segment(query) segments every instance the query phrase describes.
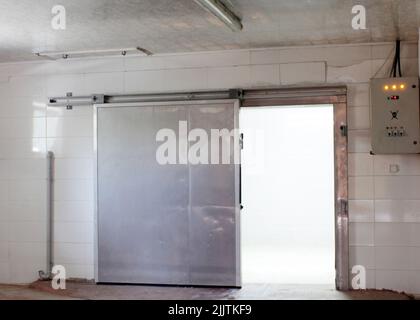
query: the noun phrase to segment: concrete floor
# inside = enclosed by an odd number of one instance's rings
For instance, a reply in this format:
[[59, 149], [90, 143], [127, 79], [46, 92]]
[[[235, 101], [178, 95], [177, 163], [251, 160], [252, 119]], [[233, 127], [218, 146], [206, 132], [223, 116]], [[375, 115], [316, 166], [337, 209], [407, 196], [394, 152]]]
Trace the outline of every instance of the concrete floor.
[[363, 300], [407, 300], [413, 298], [405, 294], [388, 291], [377, 291], [371, 290], [367, 291], [339, 292], [328, 286], [320, 285], [295, 285], [251, 284], [244, 285], [241, 289], [210, 288], [172, 287], [129, 285], [98, 285], [91, 283], [75, 282], [67, 281], [65, 290], [57, 291], [52, 289], [50, 282], [36, 282], [27, 286], [0, 285], [0, 300], [42, 300], [75, 299], [104, 300], [126, 299], [141, 300], [145, 299], [156, 300], [162, 299], [169, 300], [254, 300], [262, 299], [269, 300]]

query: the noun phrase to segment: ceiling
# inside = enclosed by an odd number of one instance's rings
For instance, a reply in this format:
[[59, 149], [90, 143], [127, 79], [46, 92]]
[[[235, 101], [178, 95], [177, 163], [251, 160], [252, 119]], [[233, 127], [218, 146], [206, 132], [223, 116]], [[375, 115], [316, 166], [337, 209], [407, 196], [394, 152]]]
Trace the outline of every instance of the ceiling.
[[[224, 0], [242, 19], [244, 29], [239, 32], [233, 32], [192, 0], [17, 0], [0, 0], [0, 62], [31, 60], [40, 58], [34, 56], [32, 52], [47, 51], [71, 51], [78, 50], [123, 48], [140, 46], [154, 53], [167, 53], [279, 46], [374, 42], [394, 41], [398, 36], [403, 40], [417, 40], [420, 23], [420, 0], [245, 0]], [[368, 29], [355, 31], [351, 27], [351, 8], [358, 3], [366, 6]], [[51, 8], [57, 4], [65, 5], [67, 15], [67, 30], [53, 30], [51, 26]]]

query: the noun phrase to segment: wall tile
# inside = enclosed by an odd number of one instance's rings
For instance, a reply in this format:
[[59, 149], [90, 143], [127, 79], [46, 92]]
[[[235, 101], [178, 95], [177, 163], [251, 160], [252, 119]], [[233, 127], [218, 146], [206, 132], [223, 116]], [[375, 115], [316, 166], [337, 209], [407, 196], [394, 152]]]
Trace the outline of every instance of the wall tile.
[[54, 182], [54, 201], [93, 201], [93, 181], [85, 179], [68, 179], [64, 180], [56, 179]]
[[36, 261], [40, 263], [46, 263], [46, 250], [45, 243], [41, 242], [9, 242], [10, 252], [10, 263], [13, 265], [23, 264], [30, 265]]
[[45, 138], [35, 138], [33, 139], [27, 138], [23, 139], [0, 139], [0, 158], [16, 159], [17, 158], [44, 158], [46, 154], [46, 147]]
[[349, 221], [352, 222], [374, 222], [375, 209], [374, 208], [374, 200], [350, 200], [349, 203]]
[[94, 279], [94, 268], [93, 264], [86, 265], [76, 264], [65, 263], [64, 265], [66, 269], [66, 274], [67, 278], [72, 279], [85, 279], [90, 280]]
[[75, 96], [82, 95], [87, 95], [91, 94], [84, 85], [85, 84], [84, 79], [84, 74], [65, 74], [63, 75], [53, 75], [47, 76], [46, 80], [47, 90], [47, 96], [49, 97], [66, 96], [67, 93], [70, 92]]
[[46, 127], [45, 118], [33, 118], [25, 117], [23, 118], [6, 118], [0, 119], [0, 138], [37, 138], [46, 136]]
[[56, 158], [66, 157], [73, 158], [93, 158], [93, 138], [79, 137], [66, 138], [47, 138], [48, 150], [53, 151]]
[[420, 224], [416, 223], [375, 223], [375, 244], [379, 246], [420, 246]]
[[92, 73], [84, 75], [84, 82], [85, 88], [84, 90], [90, 94], [121, 94], [124, 90], [124, 72], [113, 72], [111, 73]]
[[9, 263], [6, 263], [0, 262], [0, 283], [7, 283], [5, 284], [11, 283], [10, 277], [9, 274]]
[[22, 201], [8, 202], [7, 208], [8, 220], [11, 222], [41, 222], [46, 223], [47, 219], [47, 206], [46, 201], [42, 199], [38, 199], [37, 201]]
[[349, 244], [352, 246], [373, 246], [374, 244], [374, 224], [372, 223], [350, 223], [349, 226]]
[[164, 82], [161, 84], [163, 89], [170, 91], [200, 90], [203, 90], [207, 88], [207, 74], [206, 69], [201, 68], [199, 69], [189, 69], [181, 70], [183, 69], [166, 70], [164, 73]]
[[93, 137], [93, 119], [90, 115], [86, 117], [75, 117], [53, 118], [47, 118], [47, 134], [49, 138], [60, 137], [67, 137], [65, 138], [74, 137]]
[[324, 62], [316, 62], [312, 63], [303, 63], [281, 64], [280, 67], [280, 77], [282, 85], [289, 85], [301, 83], [324, 83], [326, 79], [326, 66]]
[[55, 221], [60, 222], [94, 222], [94, 205], [92, 201], [54, 201], [54, 217]]
[[349, 251], [349, 259], [350, 267], [357, 265], [359, 265], [363, 266], [367, 269], [374, 269], [375, 267], [375, 248], [372, 246], [350, 246]]
[[374, 178], [372, 177], [349, 177], [348, 181], [349, 187], [349, 199], [352, 200], [367, 200], [374, 199]]
[[56, 179], [93, 179], [93, 160], [89, 159], [57, 158], [54, 163], [54, 175]]
[[15, 159], [9, 161], [8, 169], [10, 178], [15, 180], [26, 179], [46, 179], [47, 175], [47, 161], [44, 159]]
[[369, 153], [371, 150], [371, 141], [370, 130], [349, 130], [348, 137], [348, 151], [351, 153]]
[[375, 169], [375, 175], [420, 175], [420, 155], [378, 155], [374, 157]]
[[1, 241], [3, 242], [0, 242], [0, 264], [3, 263], [7, 263], [9, 260], [9, 243], [5, 241]]
[[347, 93], [347, 102], [349, 107], [369, 107], [370, 103], [370, 87], [369, 83], [363, 83], [361, 84], [348, 84], [347, 87], [348, 88]]
[[251, 70], [249, 66], [238, 66], [234, 67], [212, 68], [208, 68], [208, 89], [224, 89], [229, 88], [248, 87], [250, 84]]
[[10, 283], [17, 284], [26, 284], [31, 283], [39, 279], [39, 270], [46, 270], [46, 262], [41, 259], [36, 259], [27, 264], [23, 263], [14, 264], [10, 264], [9, 275]]
[[54, 246], [54, 256], [55, 260], [61, 264], [75, 264], [94, 265], [94, 251], [93, 244], [66, 243], [56, 243]]
[[402, 200], [420, 200], [420, 193], [417, 191], [420, 190], [420, 176], [375, 176], [375, 199]]
[[370, 120], [370, 109], [366, 107], [351, 107], [353, 108], [348, 108], [348, 126], [350, 130], [365, 129], [370, 129], [371, 125]]
[[371, 59], [371, 53], [372, 49], [371, 46], [363, 45], [347, 45], [343, 46], [337, 46], [326, 49], [326, 60], [329, 66], [342, 67], [351, 66]]
[[280, 65], [257, 65], [255, 66], [251, 66], [251, 82], [257, 87], [276, 86], [280, 86]]
[[325, 47], [298, 47], [294, 48], [267, 49], [261, 50], [251, 50], [250, 54], [251, 64], [270, 64], [287, 63], [306, 62], [311, 61], [309, 62], [325, 61], [326, 57], [326, 53], [328, 49]]
[[59, 60], [55, 61], [51, 64], [47, 70], [43, 71], [43, 73], [51, 74], [80, 73], [104, 73], [113, 72], [124, 71], [124, 57], [106, 57], [104, 58], [88, 58], [65, 60]]
[[93, 108], [90, 104], [85, 106], [73, 106], [71, 110], [66, 109], [68, 108], [62, 107], [47, 107], [46, 110], [46, 116], [49, 118], [54, 118], [75, 117], [91, 117], [93, 123]]
[[0, 203], [4, 203], [8, 201], [9, 194], [8, 181], [6, 180], [0, 180]]
[[159, 92], [163, 91], [162, 87], [164, 83], [165, 79], [165, 72], [160, 70], [158, 71], [144, 71], [126, 72], [124, 73], [125, 93], [153, 92]]
[[0, 117], [4, 117], [8, 118], [13, 117], [45, 117], [46, 103], [47, 99], [43, 97], [2, 97], [0, 104]]
[[0, 202], [0, 224], [5, 223], [7, 223], [9, 221], [8, 212], [8, 205], [7, 207], [8, 202], [6, 201], [2, 202]]
[[203, 53], [187, 54], [171, 55], [161, 56], [160, 59], [164, 62], [160, 63], [157, 63], [156, 66], [149, 64], [149, 68], [154, 69], [162, 68], [162, 64], [166, 68], [170, 69], [174, 68], [178, 69], [183, 68], [212, 67], [237, 66], [250, 64], [250, 52], [245, 50], [241, 51], [231, 51], [221, 52]]
[[375, 200], [375, 220], [378, 222], [415, 222], [420, 223], [420, 200]]
[[416, 271], [408, 271], [408, 276], [410, 283], [409, 293], [413, 293], [417, 295], [419, 295], [420, 293], [420, 274], [419, 270], [414, 270]]
[[0, 242], [8, 242], [9, 238], [9, 222], [1, 221], [0, 222]]
[[373, 156], [368, 153], [349, 153], [348, 158], [348, 175], [351, 176], [368, 176], [373, 175], [374, 168], [373, 163]]
[[380, 246], [375, 248], [375, 260], [377, 269], [406, 270], [418, 270], [420, 273], [420, 247], [384, 247]]
[[94, 229], [93, 223], [87, 222], [82, 222], [78, 223], [72, 222], [56, 222], [55, 224], [54, 237], [54, 241], [58, 243], [88, 243], [93, 244], [93, 233]]
[[140, 57], [130, 57], [126, 56], [124, 59], [124, 70], [126, 71], [149, 70], [154, 70], [165, 69], [166, 65], [166, 61], [165, 57], [156, 55], [152, 55], [154, 56]]
[[16, 76], [14, 75], [9, 78], [8, 84], [0, 89], [2, 96], [9, 97], [41, 97], [45, 95], [46, 91], [45, 81], [44, 77], [40, 75], [34, 76]]
[[24, 179], [20, 180], [9, 180], [9, 201], [38, 201], [41, 199], [46, 199], [46, 179], [35, 179], [37, 180], [29, 179]]
[[8, 179], [9, 175], [9, 160], [1, 160], [0, 158], [0, 180], [3, 180]]
[[258, 65], [267, 64], [275, 64], [283, 62], [280, 55], [280, 50], [278, 49], [273, 49], [271, 50], [252, 50], [250, 53], [250, 58], [251, 64], [260, 64]]
[[9, 242], [42, 242], [46, 243], [47, 237], [47, 228], [45, 222], [10, 222], [9, 225], [10, 230], [9, 231]]
[[339, 67], [328, 65], [327, 70], [327, 82], [332, 83], [368, 83], [372, 75], [372, 66], [371, 61], [365, 61], [349, 66], [337, 66]]

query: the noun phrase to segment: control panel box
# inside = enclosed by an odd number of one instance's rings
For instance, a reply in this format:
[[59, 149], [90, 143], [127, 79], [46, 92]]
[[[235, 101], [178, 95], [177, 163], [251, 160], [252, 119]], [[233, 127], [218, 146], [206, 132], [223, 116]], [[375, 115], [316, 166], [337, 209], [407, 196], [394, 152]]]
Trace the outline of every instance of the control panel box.
[[419, 81], [418, 77], [407, 77], [401, 78], [372, 79], [371, 82], [372, 129], [371, 133], [372, 143], [372, 152], [375, 154], [413, 154], [420, 153], [420, 115], [419, 92]]

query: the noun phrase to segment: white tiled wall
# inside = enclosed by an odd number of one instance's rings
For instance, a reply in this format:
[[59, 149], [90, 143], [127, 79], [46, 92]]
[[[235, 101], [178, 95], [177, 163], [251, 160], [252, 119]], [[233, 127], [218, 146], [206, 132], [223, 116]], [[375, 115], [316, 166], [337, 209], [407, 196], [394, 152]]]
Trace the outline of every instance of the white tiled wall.
[[[46, 107], [47, 96], [62, 96], [69, 92], [78, 95], [97, 93], [122, 93], [252, 87], [323, 83], [343, 83], [348, 85], [350, 230], [350, 265], [362, 264], [367, 268], [367, 287], [394, 289], [420, 293], [420, 177], [420, 156], [370, 156], [370, 125], [369, 78], [385, 76], [391, 62], [378, 72], [393, 48], [392, 44], [374, 44], [228, 51], [221, 52], [101, 59], [30, 63], [0, 64], [0, 282], [15, 283], [29, 282], [36, 279], [38, 270], [45, 269], [46, 241], [46, 167], [45, 154], [49, 149], [56, 154], [55, 213], [55, 262], [65, 265], [69, 277], [93, 278], [93, 202], [92, 185], [93, 179], [92, 108], [76, 107], [72, 111]], [[418, 75], [418, 45], [404, 43], [402, 50], [402, 65], [405, 75]]]

